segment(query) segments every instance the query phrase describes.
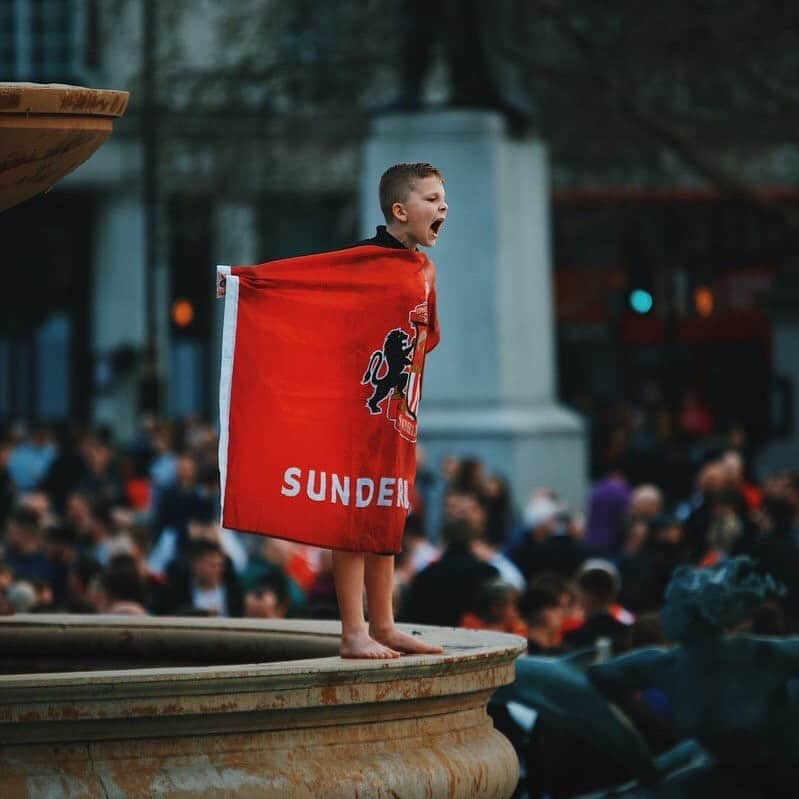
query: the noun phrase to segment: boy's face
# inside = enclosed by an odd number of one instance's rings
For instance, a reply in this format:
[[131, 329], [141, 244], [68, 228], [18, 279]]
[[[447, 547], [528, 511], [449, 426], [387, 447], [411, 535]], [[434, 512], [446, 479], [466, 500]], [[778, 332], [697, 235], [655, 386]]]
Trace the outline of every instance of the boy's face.
[[448, 207], [445, 201], [445, 192], [441, 180], [434, 175], [414, 181], [404, 202], [393, 204], [394, 220], [393, 228], [398, 228], [403, 235], [405, 244], [413, 249], [418, 245], [430, 247], [435, 245], [442, 226], [447, 215]]

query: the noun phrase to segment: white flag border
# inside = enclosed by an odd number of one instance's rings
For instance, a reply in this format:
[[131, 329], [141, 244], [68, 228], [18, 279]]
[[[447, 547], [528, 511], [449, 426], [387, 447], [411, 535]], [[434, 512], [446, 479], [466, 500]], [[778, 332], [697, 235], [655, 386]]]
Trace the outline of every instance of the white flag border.
[[217, 286], [222, 278], [225, 282], [224, 297], [224, 311], [222, 336], [219, 393], [219, 441], [218, 456], [220, 476], [220, 526], [223, 526], [224, 510], [228, 457], [230, 401], [235, 350], [239, 292], [239, 277], [231, 275], [231, 267], [227, 265], [217, 265]]

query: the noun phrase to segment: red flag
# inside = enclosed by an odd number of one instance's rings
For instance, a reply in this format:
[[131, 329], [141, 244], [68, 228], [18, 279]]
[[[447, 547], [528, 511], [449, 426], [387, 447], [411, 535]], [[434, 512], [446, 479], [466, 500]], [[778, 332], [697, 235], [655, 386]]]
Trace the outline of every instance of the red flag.
[[226, 294], [220, 393], [220, 461], [223, 525], [228, 528], [274, 536], [323, 547], [381, 553], [398, 553], [416, 470], [415, 446], [425, 355], [439, 342], [433, 264], [422, 252], [364, 244], [334, 252], [274, 261], [251, 267], [219, 267], [220, 293]]

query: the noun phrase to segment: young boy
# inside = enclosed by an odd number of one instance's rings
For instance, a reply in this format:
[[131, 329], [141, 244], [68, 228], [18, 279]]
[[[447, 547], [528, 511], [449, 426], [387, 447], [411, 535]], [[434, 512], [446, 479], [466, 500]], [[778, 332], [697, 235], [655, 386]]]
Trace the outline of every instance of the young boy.
[[[342, 625], [341, 657], [354, 658], [397, 658], [403, 653], [437, 654], [442, 652], [441, 647], [429, 644], [399, 630], [394, 623], [392, 602], [393, 590], [394, 556], [341, 550], [333, 550], [334, 575]], [[387, 225], [378, 227], [375, 237], [362, 243], [391, 248], [405, 248], [415, 252], [419, 246], [430, 247], [435, 245], [447, 214], [443, 175], [436, 167], [426, 163], [403, 163], [390, 167], [381, 178], [379, 190], [380, 204]], [[425, 258], [425, 277], [432, 292], [434, 287], [435, 269], [432, 262]], [[367, 626], [363, 606], [363, 588], [365, 586], [369, 620]]]
[[[404, 653], [439, 653], [441, 649], [400, 631], [393, 622], [392, 601], [394, 555], [400, 550], [415, 472], [418, 416], [425, 356], [438, 342], [434, 265], [417, 247], [434, 246], [447, 213], [441, 172], [428, 163], [391, 166], [380, 180], [380, 203], [386, 221], [374, 238], [340, 250], [266, 262], [255, 266], [220, 266], [218, 289], [225, 297], [220, 388], [220, 476], [223, 526], [333, 550], [333, 568], [343, 630], [341, 655], [356, 658], [394, 658]], [[369, 620], [367, 624], [362, 601], [365, 586]]]

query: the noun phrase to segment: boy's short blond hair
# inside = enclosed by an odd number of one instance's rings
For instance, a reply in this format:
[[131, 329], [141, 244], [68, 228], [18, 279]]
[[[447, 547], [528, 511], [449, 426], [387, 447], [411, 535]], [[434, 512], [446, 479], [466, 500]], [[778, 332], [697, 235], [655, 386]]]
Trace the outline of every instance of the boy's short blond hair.
[[429, 163], [422, 162], [414, 163], [401, 163], [392, 166], [384, 172], [380, 180], [379, 191], [380, 206], [386, 222], [390, 224], [393, 220], [392, 205], [397, 202], [404, 202], [415, 181], [431, 176], [435, 176], [444, 182], [443, 173], [436, 167]]

